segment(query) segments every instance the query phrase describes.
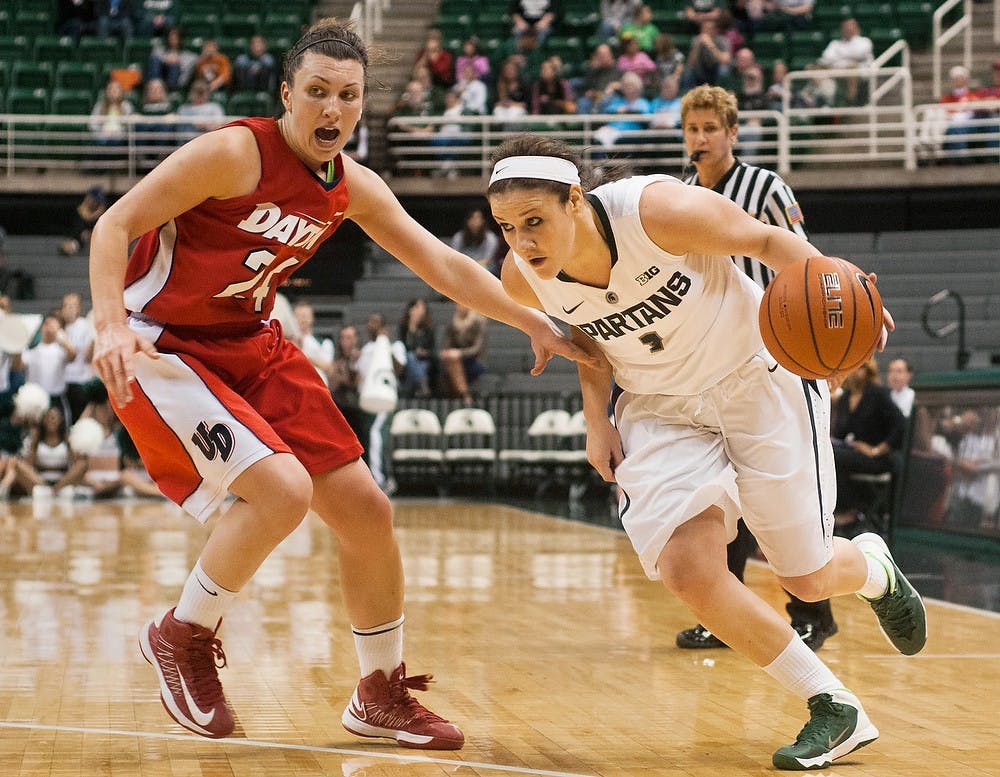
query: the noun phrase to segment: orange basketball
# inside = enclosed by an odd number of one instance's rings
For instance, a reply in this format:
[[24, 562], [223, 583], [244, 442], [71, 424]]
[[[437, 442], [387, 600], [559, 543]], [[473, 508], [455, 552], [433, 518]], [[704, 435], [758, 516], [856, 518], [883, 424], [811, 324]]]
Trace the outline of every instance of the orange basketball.
[[837, 372], [853, 370], [870, 358], [880, 336], [883, 324], [883, 307], [880, 294], [864, 272], [849, 262], [835, 257], [815, 256], [792, 264], [781, 270], [766, 288], [759, 310], [759, 324], [764, 343], [771, 355], [784, 367], [793, 373], [807, 379], [824, 379]]

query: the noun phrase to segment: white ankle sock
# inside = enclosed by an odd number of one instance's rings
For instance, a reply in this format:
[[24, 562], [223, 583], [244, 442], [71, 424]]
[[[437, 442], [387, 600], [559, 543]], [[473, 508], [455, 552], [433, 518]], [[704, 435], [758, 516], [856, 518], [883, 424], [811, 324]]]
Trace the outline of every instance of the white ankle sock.
[[857, 593], [863, 597], [870, 600], [878, 599], [887, 592], [889, 585], [889, 572], [883, 561], [877, 556], [862, 550], [867, 563], [868, 571], [866, 582]]
[[783, 651], [769, 664], [762, 668], [787, 689], [801, 698], [806, 700], [819, 693], [830, 692], [844, 686], [833, 673], [802, 640], [799, 636], [795, 635]]
[[382, 670], [388, 680], [393, 672], [402, 663], [403, 641], [403, 625], [405, 617], [401, 615], [398, 619], [375, 627], [364, 629], [352, 627], [362, 677], [366, 677], [376, 670]]
[[236, 596], [238, 592], [227, 590], [213, 581], [204, 571], [199, 559], [186, 581], [179, 601], [175, 609], [174, 617], [178, 620], [203, 626], [214, 631], [218, 626], [229, 604]]

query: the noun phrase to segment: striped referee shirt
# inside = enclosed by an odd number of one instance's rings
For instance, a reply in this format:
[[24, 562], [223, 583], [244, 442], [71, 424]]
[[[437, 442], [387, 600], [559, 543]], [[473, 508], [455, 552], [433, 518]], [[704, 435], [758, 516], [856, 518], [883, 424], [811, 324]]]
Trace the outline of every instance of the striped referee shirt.
[[[714, 191], [728, 198], [750, 215], [767, 224], [786, 228], [808, 239], [801, 210], [792, 191], [779, 175], [769, 170], [744, 163], [737, 158], [733, 165], [714, 187]], [[775, 275], [774, 271], [754, 258], [732, 256], [733, 261], [744, 270], [749, 277], [764, 289]], [[697, 172], [683, 180], [689, 185], [700, 185]]]

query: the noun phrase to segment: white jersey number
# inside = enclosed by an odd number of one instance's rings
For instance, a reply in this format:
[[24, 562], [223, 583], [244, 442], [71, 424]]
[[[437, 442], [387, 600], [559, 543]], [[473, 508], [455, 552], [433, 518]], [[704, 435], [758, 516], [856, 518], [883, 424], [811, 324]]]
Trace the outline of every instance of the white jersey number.
[[277, 257], [273, 252], [261, 249], [253, 251], [244, 259], [244, 265], [256, 272], [255, 276], [249, 280], [231, 284], [213, 297], [217, 298], [232, 297], [239, 299], [246, 299], [250, 291], [254, 300], [254, 312], [262, 312], [264, 303], [269, 293], [274, 276], [285, 269], [298, 263], [299, 259], [294, 256], [288, 257], [274, 267], [270, 267]]

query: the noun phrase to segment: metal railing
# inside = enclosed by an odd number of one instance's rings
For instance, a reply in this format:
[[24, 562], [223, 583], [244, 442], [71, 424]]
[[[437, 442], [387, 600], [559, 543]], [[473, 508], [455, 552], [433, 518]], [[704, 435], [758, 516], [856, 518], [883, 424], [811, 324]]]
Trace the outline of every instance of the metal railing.
[[350, 16], [351, 21], [355, 24], [357, 32], [364, 41], [370, 41], [377, 35], [381, 34], [383, 25], [383, 13], [390, 7], [390, 0], [360, 0], [354, 3]]
[[1000, 163], [1000, 99], [960, 103], [919, 105], [914, 108], [914, 123], [917, 135], [915, 150], [918, 161], [928, 163], [946, 162], [959, 163]]
[[[932, 19], [932, 64], [933, 94], [940, 97], [943, 82], [942, 61], [944, 47], [961, 34], [963, 49], [963, 65], [971, 71], [972, 65], [972, 0], [947, 0], [934, 11]], [[960, 4], [962, 8], [962, 15], [949, 26], [944, 29], [944, 18]]]

